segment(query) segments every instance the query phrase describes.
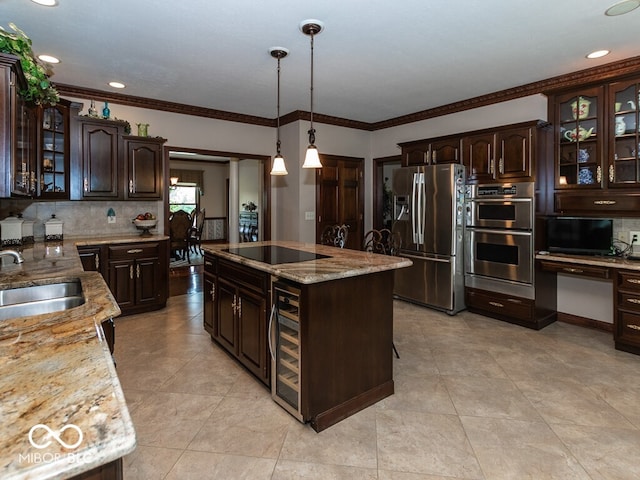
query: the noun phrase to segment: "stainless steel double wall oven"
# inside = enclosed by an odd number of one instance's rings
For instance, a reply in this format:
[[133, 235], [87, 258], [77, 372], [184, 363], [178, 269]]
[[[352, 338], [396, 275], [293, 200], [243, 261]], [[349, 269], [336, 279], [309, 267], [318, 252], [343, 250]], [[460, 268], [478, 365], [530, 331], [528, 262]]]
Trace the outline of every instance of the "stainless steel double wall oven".
[[533, 299], [534, 295], [534, 184], [530, 182], [482, 185], [469, 185], [466, 192], [465, 273], [465, 286]]

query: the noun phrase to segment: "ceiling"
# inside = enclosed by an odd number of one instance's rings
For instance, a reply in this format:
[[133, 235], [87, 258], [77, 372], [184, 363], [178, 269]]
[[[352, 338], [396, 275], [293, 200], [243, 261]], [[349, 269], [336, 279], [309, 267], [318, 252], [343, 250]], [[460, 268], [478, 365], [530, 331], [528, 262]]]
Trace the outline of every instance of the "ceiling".
[[[56, 7], [42, 7], [28, 0], [0, 0], [0, 19], [5, 30], [12, 21], [32, 38], [35, 54], [53, 54], [63, 61], [54, 68], [53, 82], [273, 119], [276, 115], [276, 60], [269, 55], [270, 46], [288, 47], [290, 55], [281, 61], [281, 114], [310, 108], [310, 39], [299, 30], [301, 20], [318, 19], [325, 23], [324, 31], [315, 37], [314, 112], [364, 122], [377, 122], [595, 66], [640, 55], [640, 8], [622, 16], [608, 17], [603, 12], [617, 0], [457, 0], [315, 0], [184, 0], [172, 2], [153, 0], [59, 0]], [[584, 55], [596, 49], [610, 49], [612, 54], [597, 60], [587, 60]], [[113, 79], [127, 84], [126, 90], [114, 90], [106, 84]]]

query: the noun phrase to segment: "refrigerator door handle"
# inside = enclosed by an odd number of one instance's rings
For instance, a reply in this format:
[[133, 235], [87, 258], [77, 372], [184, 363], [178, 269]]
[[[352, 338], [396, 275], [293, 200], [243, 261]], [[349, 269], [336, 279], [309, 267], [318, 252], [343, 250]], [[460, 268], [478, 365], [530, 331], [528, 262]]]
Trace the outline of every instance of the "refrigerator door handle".
[[412, 231], [412, 239], [414, 244], [418, 244], [418, 234], [417, 221], [420, 219], [416, 217], [417, 208], [416, 201], [416, 190], [418, 182], [418, 173], [414, 173], [413, 176], [412, 188], [411, 203], [411, 209]]
[[417, 243], [420, 245], [424, 244], [425, 218], [425, 209], [426, 195], [425, 188], [424, 173], [418, 173], [418, 215], [417, 213], [418, 220], [418, 239]]

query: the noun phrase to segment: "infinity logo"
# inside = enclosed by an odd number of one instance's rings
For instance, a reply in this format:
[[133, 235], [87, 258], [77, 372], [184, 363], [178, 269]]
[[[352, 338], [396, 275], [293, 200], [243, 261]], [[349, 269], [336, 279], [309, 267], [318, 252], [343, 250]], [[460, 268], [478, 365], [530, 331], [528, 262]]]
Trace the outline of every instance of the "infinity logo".
[[[83, 434], [80, 428], [73, 424], [66, 425], [58, 431], [53, 430], [46, 425], [42, 424], [37, 424], [32, 427], [29, 432], [29, 441], [34, 448], [43, 449], [47, 447], [52, 443], [49, 439], [51, 437], [57, 441], [63, 448], [72, 449], [77, 448], [82, 442], [83, 438]], [[74, 444], [67, 444], [60, 436], [68, 429], [74, 429], [77, 433], [79, 438]], [[44, 429], [47, 433], [44, 437], [45, 442], [41, 444], [36, 443], [33, 438], [33, 434], [38, 429]]]

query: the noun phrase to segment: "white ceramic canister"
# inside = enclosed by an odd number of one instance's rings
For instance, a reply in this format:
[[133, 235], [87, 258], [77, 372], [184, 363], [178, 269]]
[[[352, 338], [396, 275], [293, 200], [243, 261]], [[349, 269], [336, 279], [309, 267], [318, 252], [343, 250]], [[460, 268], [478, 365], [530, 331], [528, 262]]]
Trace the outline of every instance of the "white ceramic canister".
[[34, 221], [27, 219], [23, 219], [22, 228], [22, 244], [29, 244], [34, 243]]
[[0, 222], [0, 234], [2, 246], [18, 245], [22, 245], [22, 228], [23, 220], [11, 214]]
[[56, 241], [63, 240], [63, 222], [55, 217], [55, 214], [52, 214], [51, 218], [45, 224], [45, 241]]

